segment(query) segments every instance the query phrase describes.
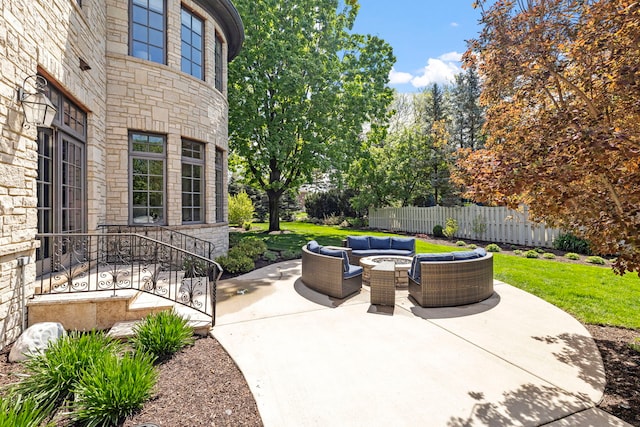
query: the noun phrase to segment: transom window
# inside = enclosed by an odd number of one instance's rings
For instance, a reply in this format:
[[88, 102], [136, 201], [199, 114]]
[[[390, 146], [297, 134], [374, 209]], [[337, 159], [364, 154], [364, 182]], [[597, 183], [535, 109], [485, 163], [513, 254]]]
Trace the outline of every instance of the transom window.
[[182, 71], [203, 80], [203, 21], [188, 10], [182, 7], [181, 16], [181, 67]]
[[182, 143], [182, 223], [204, 222], [204, 166], [205, 162], [204, 157], [204, 144], [195, 141], [183, 140]]
[[136, 57], [164, 64], [166, 55], [165, 48], [166, 19], [165, 12], [165, 0], [131, 0], [131, 4], [130, 46], [130, 54]]
[[166, 198], [165, 179], [165, 137], [161, 135], [131, 132], [129, 136], [130, 142], [130, 215], [131, 223], [138, 224], [165, 224], [165, 203]]

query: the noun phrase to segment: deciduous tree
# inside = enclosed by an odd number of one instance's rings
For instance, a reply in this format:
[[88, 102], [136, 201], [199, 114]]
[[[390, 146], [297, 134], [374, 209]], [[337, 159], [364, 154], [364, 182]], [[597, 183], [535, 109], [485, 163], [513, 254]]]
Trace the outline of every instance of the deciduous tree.
[[391, 47], [378, 37], [350, 33], [359, 8], [357, 0], [235, 0], [236, 5], [245, 25], [246, 38], [241, 52], [229, 66], [229, 104], [230, 148], [242, 158], [247, 177], [267, 193], [269, 200], [269, 230], [279, 230], [279, 214], [278, 201], [285, 191], [311, 181], [313, 171], [342, 170], [367, 147], [362, 135], [363, 123], [378, 123], [385, 115], [393, 93], [386, 87], [389, 72], [394, 61]]
[[518, 2], [499, 0], [481, 16], [484, 27], [478, 39], [473, 41], [465, 57], [467, 63], [477, 64], [483, 83], [482, 102], [487, 108], [488, 141], [485, 149], [471, 152], [460, 162], [460, 179], [467, 186], [470, 196], [479, 201], [489, 201], [517, 207], [520, 203], [528, 203], [535, 218], [563, 228], [589, 240], [599, 254], [618, 254], [614, 268], [616, 272], [640, 271], [640, 3], [635, 0], [531, 0]]

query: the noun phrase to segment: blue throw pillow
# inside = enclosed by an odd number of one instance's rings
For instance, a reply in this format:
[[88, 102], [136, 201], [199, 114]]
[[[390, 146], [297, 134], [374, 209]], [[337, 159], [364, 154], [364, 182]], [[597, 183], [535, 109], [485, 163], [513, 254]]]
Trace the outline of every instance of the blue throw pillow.
[[319, 254], [340, 258], [342, 258], [343, 262], [343, 269], [345, 272], [349, 270], [349, 261], [347, 251], [336, 249], [330, 249], [325, 247], [321, 247]]
[[391, 239], [388, 237], [375, 237], [371, 236], [370, 238], [369, 236], [369, 244], [371, 249], [390, 249], [391, 245]]
[[479, 256], [480, 257], [485, 257], [487, 254], [486, 250], [483, 248], [477, 248], [473, 251], [476, 252]]
[[479, 254], [474, 251], [457, 251], [452, 253], [455, 260], [466, 260], [475, 259], [479, 258]]
[[391, 237], [391, 249], [406, 250], [415, 251], [415, 238], [407, 238]]
[[308, 241], [307, 248], [308, 250], [315, 253], [319, 253], [320, 249], [320, 246], [317, 241], [313, 240], [309, 242]]
[[347, 246], [355, 250], [365, 250], [370, 249], [368, 236], [347, 236]]

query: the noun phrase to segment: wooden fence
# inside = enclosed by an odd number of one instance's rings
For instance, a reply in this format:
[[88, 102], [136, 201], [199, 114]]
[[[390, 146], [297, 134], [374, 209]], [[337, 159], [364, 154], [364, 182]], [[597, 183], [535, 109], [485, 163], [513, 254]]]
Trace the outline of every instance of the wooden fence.
[[560, 233], [559, 229], [549, 228], [542, 224], [530, 222], [528, 218], [528, 207], [517, 211], [502, 207], [486, 207], [473, 205], [461, 207], [443, 207], [439, 206], [429, 207], [384, 208], [369, 210], [369, 227], [399, 232], [432, 234], [435, 225], [440, 225], [444, 228], [449, 217], [457, 221], [459, 228], [454, 237], [458, 239], [468, 239], [535, 247], [553, 247], [553, 241]]

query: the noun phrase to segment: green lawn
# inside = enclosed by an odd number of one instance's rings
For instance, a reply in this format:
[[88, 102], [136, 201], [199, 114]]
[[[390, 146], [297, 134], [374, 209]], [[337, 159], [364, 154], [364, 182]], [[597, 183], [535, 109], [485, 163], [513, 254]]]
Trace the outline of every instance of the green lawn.
[[[538, 296], [570, 313], [583, 323], [609, 325], [636, 329], [640, 329], [640, 278], [634, 272], [619, 277], [608, 268], [560, 262], [544, 259], [531, 259], [497, 253], [494, 258], [494, 277], [500, 280]], [[269, 249], [298, 251], [308, 240], [317, 240], [320, 244], [340, 246], [342, 239], [349, 235], [393, 235], [389, 233], [350, 230], [338, 227], [315, 225], [307, 223], [281, 223], [281, 229], [289, 231], [288, 234], [266, 234], [267, 225], [262, 223], [255, 224], [252, 231], [242, 235], [253, 235], [265, 240]], [[443, 252], [465, 249], [443, 245], [436, 245], [416, 240], [416, 252]]]

